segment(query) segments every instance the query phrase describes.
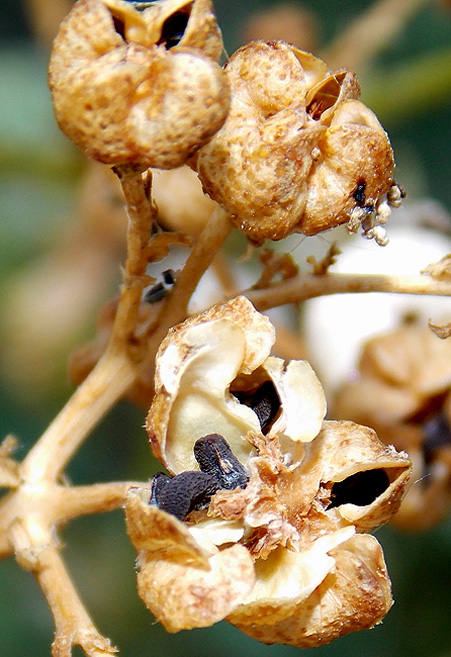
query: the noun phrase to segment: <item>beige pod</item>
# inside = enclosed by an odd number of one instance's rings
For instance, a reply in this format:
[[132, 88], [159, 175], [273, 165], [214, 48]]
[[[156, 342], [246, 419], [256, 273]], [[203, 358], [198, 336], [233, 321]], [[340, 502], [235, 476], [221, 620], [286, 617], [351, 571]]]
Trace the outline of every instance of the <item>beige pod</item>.
[[49, 82], [56, 117], [61, 129], [79, 148], [98, 161], [113, 165], [133, 163], [140, 167], [174, 168], [181, 165], [220, 128], [227, 116], [230, 96], [226, 76], [217, 63], [222, 47], [221, 35], [209, 0], [169, 0], [151, 5], [139, 10], [138, 6], [121, 0], [79, 0], [62, 24], [54, 43], [49, 66]]

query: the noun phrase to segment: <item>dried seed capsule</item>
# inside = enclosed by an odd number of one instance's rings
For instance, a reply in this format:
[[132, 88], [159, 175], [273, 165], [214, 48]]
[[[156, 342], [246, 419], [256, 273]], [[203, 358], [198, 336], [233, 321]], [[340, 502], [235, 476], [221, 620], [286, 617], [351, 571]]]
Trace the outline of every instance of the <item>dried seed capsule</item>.
[[378, 228], [378, 212], [368, 226], [361, 224], [367, 213], [357, 217], [351, 213], [355, 208], [361, 210], [363, 192], [367, 203], [375, 211], [393, 185], [393, 155], [388, 138], [374, 114], [358, 101], [360, 90], [355, 74], [344, 69], [328, 72], [324, 62], [285, 43], [256, 41], [238, 50], [230, 59], [225, 68], [232, 90], [232, 103], [226, 122], [210, 142], [198, 151], [192, 162], [207, 193], [230, 213], [235, 224], [257, 245], [267, 239], [279, 240], [294, 231], [312, 235], [350, 221], [368, 237], [375, 237], [382, 243], [383, 236]]
[[170, 0], [150, 4], [143, 9], [122, 0], [79, 0], [63, 23], [53, 46], [49, 69], [49, 81], [56, 118], [63, 132], [91, 157], [105, 163], [117, 165], [132, 163], [142, 167], [172, 168], [182, 164], [217, 131], [224, 121], [229, 107], [229, 91], [226, 77], [215, 61], [222, 50], [222, 41], [209, 0]]

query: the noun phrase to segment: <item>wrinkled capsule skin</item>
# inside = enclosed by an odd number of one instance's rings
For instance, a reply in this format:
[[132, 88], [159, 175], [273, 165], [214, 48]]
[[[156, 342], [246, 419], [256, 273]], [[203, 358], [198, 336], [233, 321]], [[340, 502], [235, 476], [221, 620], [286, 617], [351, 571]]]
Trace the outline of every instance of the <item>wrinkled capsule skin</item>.
[[170, 0], [152, 5], [140, 11], [133, 4], [120, 0], [79, 0], [62, 24], [53, 46], [49, 68], [49, 82], [56, 117], [62, 131], [81, 149], [98, 161], [112, 165], [132, 163], [142, 167], [173, 168], [181, 165], [220, 128], [227, 116], [230, 95], [226, 76], [216, 62], [222, 50], [222, 40], [209, 0]]
[[[345, 634], [371, 627], [382, 620], [392, 604], [391, 587], [381, 548], [376, 539], [365, 532], [388, 521], [399, 506], [411, 471], [408, 456], [380, 442], [372, 429], [347, 421], [324, 421], [326, 402], [322, 387], [307, 361], [286, 361], [269, 355], [276, 335], [268, 319], [256, 311], [246, 297], [238, 297], [195, 316], [172, 328], [160, 347], [156, 359], [155, 395], [145, 424], [153, 451], [174, 477], [168, 486], [186, 496], [197, 494], [197, 483], [218, 467], [236, 476], [236, 487], [221, 485], [204, 505], [187, 513], [177, 504], [168, 513], [158, 501], [154, 483], [130, 489], [125, 506], [128, 533], [138, 553], [138, 593], [146, 605], [169, 632], [208, 626], [224, 618], [247, 634], [266, 643], [284, 643], [303, 648], [319, 646]], [[207, 443], [217, 451], [218, 461], [204, 449]], [[217, 439], [228, 444], [228, 451], [219, 450]]]
[[360, 89], [355, 74], [345, 69], [329, 72], [323, 61], [286, 43], [255, 41], [239, 49], [230, 59], [225, 68], [232, 90], [231, 108], [226, 122], [212, 140], [197, 153], [192, 163], [207, 193], [230, 213], [235, 224], [257, 245], [266, 239], [279, 240], [294, 231], [311, 235], [349, 221], [357, 209], [359, 221], [366, 217], [368, 208], [375, 212], [393, 183], [393, 155], [389, 140], [374, 114], [359, 101]]

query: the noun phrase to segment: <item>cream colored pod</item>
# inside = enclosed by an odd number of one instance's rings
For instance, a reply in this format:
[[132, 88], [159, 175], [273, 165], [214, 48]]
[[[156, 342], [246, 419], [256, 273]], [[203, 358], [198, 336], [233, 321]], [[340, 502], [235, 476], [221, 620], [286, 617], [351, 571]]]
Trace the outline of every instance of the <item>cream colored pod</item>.
[[359, 101], [360, 89], [355, 75], [343, 68], [329, 73], [323, 61], [286, 43], [255, 41], [239, 49], [228, 61], [225, 68], [232, 90], [231, 108], [225, 124], [212, 140], [197, 153], [192, 164], [197, 171], [206, 192], [229, 212], [236, 226], [245, 232], [252, 242], [261, 243], [266, 239], [278, 240], [295, 231], [311, 235], [350, 221], [352, 230], [362, 226], [363, 234], [382, 242], [384, 235], [380, 225], [388, 219], [389, 211], [386, 196], [394, 184], [393, 178], [394, 160], [389, 140], [374, 114]]
[[353, 383], [346, 383], [338, 390], [334, 405], [339, 417], [347, 416], [375, 427], [382, 440], [406, 451], [412, 460], [413, 466], [411, 485], [399, 511], [393, 519], [393, 523], [405, 530], [425, 530], [440, 522], [449, 513], [451, 504], [451, 340], [438, 338], [428, 327], [420, 324], [403, 324], [394, 330], [375, 336], [364, 344], [358, 366], [359, 375]]
[[217, 64], [222, 48], [221, 35], [209, 0], [169, 0], [153, 3], [131, 3], [120, 0], [78, 0], [62, 25], [54, 43], [49, 66], [49, 82], [56, 117], [61, 129], [79, 148], [98, 161], [113, 165], [133, 163], [140, 167], [173, 168], [181, 165], [222, 126], [229, 108], [230, 95], [227, 77]]
[[314, 647], [350, 632], [373, 626], [381, 620], [392, 604], [390, 583], [381, 548], [374, 537], [361, 533], [388, 520], [399, 505], [411, 468], [407, 456], [381, 443], [373, 431], [350, 422], [324, 422], [326, 407], [323, 389], [307, 361], [285, 361], [269, 356], [276, 335], [268, 319], [257, 312], [246, 298], [239, 297], [189, 319], [169, 331], [156, 357], [156, 393], [146, 423], [153, 451], [174, 477], [170, 482], [184, 481], [201, 473], [193, 452], [199, 439], [212, 434], [223, 436], [249, 478], [246, 485], [232, 489], [218, 489], [205, 503], [195, 508], [182, 520], [161, 509], [152, 497], [155, 484], [130, 490], [126, 504], [127, 530], [138, 553], [138, 590], [143, 601], [169, 632], [207, 626], [224, 619], [265, 643], [285, 643], [300, 647]]

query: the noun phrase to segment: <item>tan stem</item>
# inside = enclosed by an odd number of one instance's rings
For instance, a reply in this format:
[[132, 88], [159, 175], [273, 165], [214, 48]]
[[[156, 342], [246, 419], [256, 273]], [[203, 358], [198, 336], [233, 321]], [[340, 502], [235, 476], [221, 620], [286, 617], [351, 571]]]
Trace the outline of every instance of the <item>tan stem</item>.
[[146, 485], [138, 482], [110, 482], [108, 483], [96, 484], [88, 486], [70, 487], [66, 488], [60, 487], [59, 491], [57, 504], [54, 509], [56, 518], [56, 522], [64, 522], [67, 520], [84, 515], [106, 512], [119, 508], [125, 503], [126, 496], [129, 489], [138, 486]]
[[137, 368], [133, 365], [125, 354], [107, 352], [100, 360], [94, 369], [80, 386], [27, 455], [22, 465], [22, 475], [29, 483], [35, 483], [45, 479], [55, 481], [71, 458], [91, 431], [106, 413], [123, 395], [133, 382], [137, 374]]
[[371, 5], [367, 12], [359, 16], [350, 25], [321, 55], [331, 69], [345, 66], [359, 73], [367, 63], [379, 52], [391, 42], [401, 30], [410, 16], [424, 4], [427, 0], [381, 0]]
[[411, 276], [369, 275], [330, 273], [320, 276], [309, 274], [304, 274], [260, 290], [250, 290], [244, 293], [255, 306], [260, 311], [290, 303], [296, 303], [319, 296], [344, 293], [355, 293], [378, 292], [425, 295], [451, 296], [451, 282], [439, 281], [424, 275]]
[[141, 173], [130, 166], [117, 167], [116, 172], [120, 179], [126, 200], [129, 219], [127, 238], [128, 249], [122, 289], [111, 337], [106, 352], [89, 375], [31, 450], [23, 463], [22, 474], [28, 482], [33, 483], [43, 479], [55, 481], [69, 460], [90, 432], [109, 409], [120, 399], [136, 378], [138, 372], [137, 367], [133, 362], [132, 349], [135, 345], [135, 335], [142, 290], [146, 282], [147, 250], [152, 224], [156, 210], [150, 198], [150, 178], [144, 180]]
[[57, 549], [53, 547], [46, 547], [39, 556], [37, 565], [34, 573], [39, 584], [44, 593], [54, 618], [56, 627], [55, 639], [52, 645], [52, 657], [71, 657], [73, 645], [80, 645], [88, 657], [103, 657], [117, 652], [108, 639], [102, 636], [95, 627], [90, 618], [75, 589]]
[[114, 324], [110, 345], [131, 348], [135, 347], [134, 340], [142, 292], [146, 284], [147, 252], [153, 221], [156, 215], [156, 208], [151, 200], [151, 175], [149, 171], [145, 181], [140, 171], [136, 171], [131, 167], [124, 166], [114, 168], [120, 180], [126, 201], [129, 220], [127, 235], [127, 257], [124, 275], [124, 282]]
[[229, 216], [222, 208], [218, 207], [213, 213], [209, 221], [199, 236], [188, 258], [182, 271], [179, 275], [173, 291], [166, 301], [158, 318], [158, 325], [154, 324], [149, 331], [150, 337], [148, 354], [153, 355], [170, 327], [184, 320], [188, 313], [187, 309], [189, 301], [201, 278], [208, 268], [230, 232], [232, 227]]

